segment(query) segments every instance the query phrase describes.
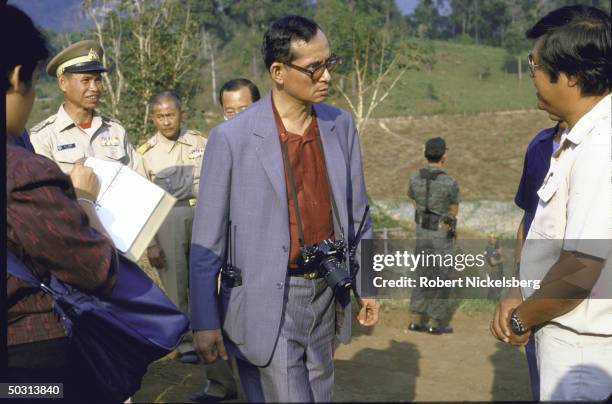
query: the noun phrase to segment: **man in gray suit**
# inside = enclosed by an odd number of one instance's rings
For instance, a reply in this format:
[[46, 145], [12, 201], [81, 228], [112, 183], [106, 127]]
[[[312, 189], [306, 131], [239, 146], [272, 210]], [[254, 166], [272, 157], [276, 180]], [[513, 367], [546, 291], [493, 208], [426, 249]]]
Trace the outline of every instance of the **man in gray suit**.
[[[285, 16], [273, 22], [263, 38], [262, 53], [272, 80], [272, 92], [231, 119], [214, 128], [209, 137], [202, 168], [200, 187], [193, 228], [190, 268], [191, 317], [195, 349], [206, 363], [227, 358], [226, 348], [236, 358], [243, 387], [248, 401], [307, 402], [332, 400], [334, 333], [344, 344], [350, 341], [351, 305], [344, 287], [331, 288], [325, 275], [329, 265], [313, 267], [303, 258], [308, 246], [325, 240], [353, 245], [362, 221], [364, 240], [372, 237], [371, 218], [365, 214], [367, 202], [358, 135], [351, 114], [321, 102], [327, 97], [332, 70], [340, 60], [331, 52], [327, 38], [315, 22], [299, 16]], [[357, 318], [362, 325], [373, 326], [378, 318], [378, 303], [373, 299], [358, 299], [360, 309]], [[357, 265], [349, 265], [357, 291], [361, 288]], [[338, 253], [338, 261], [348, 266], [349, 254]], [[217, 293], [217, 278], [221, 270], [220, 289]]]

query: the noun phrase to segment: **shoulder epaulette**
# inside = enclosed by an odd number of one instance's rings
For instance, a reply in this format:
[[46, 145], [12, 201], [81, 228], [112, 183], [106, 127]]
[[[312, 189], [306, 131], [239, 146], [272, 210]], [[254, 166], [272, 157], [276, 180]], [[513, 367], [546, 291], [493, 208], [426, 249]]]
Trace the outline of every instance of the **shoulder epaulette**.
[[57, 114], [53, 114], [55, 115], [52, 115], [46, 119], [40, 122], [30, 129], [30, 133], [35, 133], [41, 130], [45, 127], [51, 124], [56, 120]]
[[147, 152], [156, 145], [157, 141], [155, 136], [154, 136], [148, 140], [143, 144], [137, 148], [137, 152], [141, 154], [145, 154]]
[[187, 129], [186, 133], [189, 134], [196, 135], [194, 136], [199, 136], [203, 137], [202, 133], [199, 131], [191, 129]]
[[111, 116], [103, 114], [100, 114], [101, 119], [105, 122], [111, 122], [116, 123], [122, 126], [123, 126], [119, 120]]

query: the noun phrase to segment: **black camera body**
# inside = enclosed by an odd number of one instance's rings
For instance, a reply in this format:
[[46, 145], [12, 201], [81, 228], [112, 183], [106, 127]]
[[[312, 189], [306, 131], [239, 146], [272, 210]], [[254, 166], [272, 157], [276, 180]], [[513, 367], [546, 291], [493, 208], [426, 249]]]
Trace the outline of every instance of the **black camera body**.
[[327, 285], [335, 292], [344, 289], [348, 290], [352, 287], [353, 281], [344, 263], [346, 259], [346, 245], [343, 239], [334, 241], [329, 239], [325, 239], [317, 243], [305, 245], [301, 250], [301, 266], [307, 271], [318, 271], [326, 281]]

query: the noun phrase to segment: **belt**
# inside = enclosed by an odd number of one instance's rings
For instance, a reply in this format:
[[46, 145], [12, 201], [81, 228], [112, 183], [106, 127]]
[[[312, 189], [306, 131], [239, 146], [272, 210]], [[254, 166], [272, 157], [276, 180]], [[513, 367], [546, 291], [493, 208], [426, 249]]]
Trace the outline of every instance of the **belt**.
[[317, 270], [307, 270], [303, 268], [292, 268], [288, 267], [287, 270], [287, 275], [293, 277], [302, 277], [305, 279], [310, 280], [314, 279], [323, 278], [323, 275]]
[[177, 200], [174, 206], [177, 207], [182, 207], [187, 206], [194, 207], [196, 204], [196, 198], [191, 198], [189, 199]]

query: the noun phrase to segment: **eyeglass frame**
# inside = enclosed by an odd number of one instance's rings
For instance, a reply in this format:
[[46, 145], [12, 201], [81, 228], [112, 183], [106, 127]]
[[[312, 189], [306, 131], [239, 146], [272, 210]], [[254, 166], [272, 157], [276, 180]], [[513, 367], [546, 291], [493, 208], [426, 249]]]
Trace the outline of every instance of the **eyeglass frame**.
[[538, 64], [534, 63], [533, 58], [533, 54], [531, 53], [529, 53], [527, 58], [528, 66], [530, 72], [530, 76], [533, 77], [535, 76], [535, 70], [542, 67], [542, 64]]
[[[329, 58], [318, 66], [310, 69], [306, 68], [293, 64], [289, 62], [281, 62], [284, 64], [302, 73], [307, 75], [314, 81], [320, 79], [325, 70], [332, 71], [337, 65], [341, 63], [342, 59], [341, 57], [335, 54], [331, 54]], [[320, 68], [323, 68], [321, 75], [315, 80], [314, 75]]]

